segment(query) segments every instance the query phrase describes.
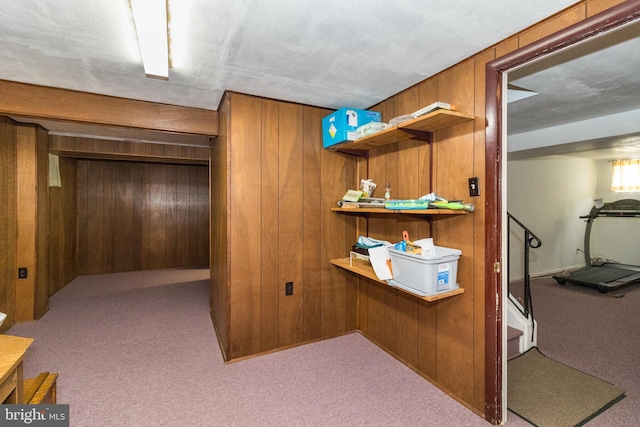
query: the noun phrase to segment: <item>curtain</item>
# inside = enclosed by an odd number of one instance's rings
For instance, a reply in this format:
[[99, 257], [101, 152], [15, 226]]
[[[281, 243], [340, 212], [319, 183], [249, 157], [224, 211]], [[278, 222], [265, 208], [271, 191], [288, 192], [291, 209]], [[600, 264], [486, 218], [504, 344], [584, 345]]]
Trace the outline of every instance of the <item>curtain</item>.
[[640, 159], [634, 159], [630, 160], [616, 160], [612, 162], [612, 180], [611, 191], [640, 191]]

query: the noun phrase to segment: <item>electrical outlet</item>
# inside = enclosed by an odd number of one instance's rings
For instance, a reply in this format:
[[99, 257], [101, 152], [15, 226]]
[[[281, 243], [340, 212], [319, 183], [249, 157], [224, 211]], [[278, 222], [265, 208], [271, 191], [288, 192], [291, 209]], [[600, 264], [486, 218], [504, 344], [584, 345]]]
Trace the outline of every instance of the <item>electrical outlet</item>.
[[293, 282], [286, 282], [285, 285], [285, 294], [286, 296], [293, 295]]
[[24, 279], [28, 277], [28, 268], [26, 267], [22, 267], [18, 268], [18, 278], [20, 279]]
[[469, 185], [469, 193], [470, 197], [473, 197], [481, 195], [480, 194], [479, 182], [479, 178], [477, 177], [473, 177], [468, 179]]

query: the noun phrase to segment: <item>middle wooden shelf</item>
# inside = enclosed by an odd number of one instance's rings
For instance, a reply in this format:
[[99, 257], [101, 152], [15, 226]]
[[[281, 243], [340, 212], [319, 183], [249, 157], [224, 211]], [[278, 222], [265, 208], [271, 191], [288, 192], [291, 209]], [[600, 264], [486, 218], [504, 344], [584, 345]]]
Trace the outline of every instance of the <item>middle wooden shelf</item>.
[[461, 210], [445, 209], [411, 209], [403, 210], [379, 208], [345, 208], [337, 207], [335, 208], [331, 208], [331, 211], [337, 212], [357, 214], [385, 214], [383, 215], [394, 214], [419, 215], [464, 215], [469, 213], [468, 211], [460, 209]]

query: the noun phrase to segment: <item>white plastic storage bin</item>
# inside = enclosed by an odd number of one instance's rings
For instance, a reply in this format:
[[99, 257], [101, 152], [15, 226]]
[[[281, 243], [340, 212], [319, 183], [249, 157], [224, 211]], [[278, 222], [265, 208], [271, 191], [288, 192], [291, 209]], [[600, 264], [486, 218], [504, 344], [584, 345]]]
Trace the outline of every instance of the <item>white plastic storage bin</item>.
[[460, 250], [450, 248], [435, 246], [437, 258], [426, 258], [420, 255], [415, 255], [389, 248], [389, 253], [392, 261], [393, 279], [389, 281], [392, 286], [399, 287], [422, 296], [435, 295], [453, 290], [458, 288], [457, 279], [457, 270], [458, 260], [461, 255]]

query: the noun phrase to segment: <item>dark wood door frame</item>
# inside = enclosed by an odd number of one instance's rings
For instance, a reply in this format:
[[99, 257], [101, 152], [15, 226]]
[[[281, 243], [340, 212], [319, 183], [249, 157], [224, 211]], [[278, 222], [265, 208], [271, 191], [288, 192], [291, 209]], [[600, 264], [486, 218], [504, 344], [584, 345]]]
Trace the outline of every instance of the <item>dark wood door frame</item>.
[[503, 304], [502, 279], [501, 269], [505, 268], [502, 257], [502, 164], [506, 156], [503, 144], [502, 125], [503, 73], [537, 58], [554, 52], [621, 26], [640, 18], [640, 0], [629, 0], [623, 3], [495, 60], [487, 64], [486, 73], [486, 206], [486, 251], [485, 282], [486, 286], [485, 343], [485, 419], [493, 424], [499, 424], [502, 420], [503, 377], [502, 372], [505, 360], [502, 353]]

